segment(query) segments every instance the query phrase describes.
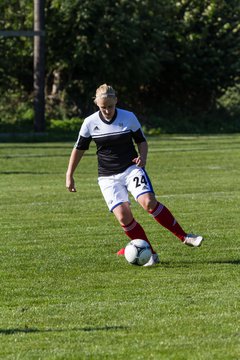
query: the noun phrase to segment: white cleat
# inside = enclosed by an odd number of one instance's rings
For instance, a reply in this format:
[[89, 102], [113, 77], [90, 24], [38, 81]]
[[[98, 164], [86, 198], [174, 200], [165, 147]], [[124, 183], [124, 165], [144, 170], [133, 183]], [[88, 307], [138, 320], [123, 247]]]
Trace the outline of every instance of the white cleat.
[[142, 266], [153, 266], [159, 263], [160, 263], [160, 261], [158, 255], [159, 254], [154, 253], [156, 254], [152, 254], [148, 262], [144, 265]]
[[186, 245], [193, 247], [200, 247], [202, 242], [205, 239], [201, 236], [192, 234], [187, 234], [187, 235], [184, 240], [183, 243]]

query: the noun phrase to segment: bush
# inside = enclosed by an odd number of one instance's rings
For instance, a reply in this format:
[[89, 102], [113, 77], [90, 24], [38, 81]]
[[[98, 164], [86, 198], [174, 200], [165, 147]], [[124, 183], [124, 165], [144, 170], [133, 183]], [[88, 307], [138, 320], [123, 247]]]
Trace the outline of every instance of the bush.
[[205, 134], [228, 133], [233, 133], [240, 132], [240, 113], [236, 113], [237, 105], [234, 110], [231, 114], [230, 110], [223, 107], [220, 107], [214, 111], [211, 112], [201, 113], [194, 115], [178, 111], [174, 112], [171, 114], [166, 112], [159, 115], [150, 116], [146, 121], [142, 121], [144, 133], [147, 135], [172, 134]]
[[235, 117], [240, 117], [240, 84], [237, 84], [233, 87], [231, 87], [227, 89], [227, 90], [222, 97], [218, 100], [218, 104], [220, 108], [224, 108], [229, 115]]
[[77, 118], [74, 118], [70, 119], [61, 120], [57, 119], [51, 119], [49, 125], [48, 124], [48, 129], [50, 132], [67, 133], [74, 133], [78, 132], [83, 122], [83, 119]]
[[31, 100], [25, 92], [17, 93], [13, 92], [12, 89], [0, 94], [0, 132], [11, 132], [28, 131], [33, 129], [34, 115], [33, 105]]

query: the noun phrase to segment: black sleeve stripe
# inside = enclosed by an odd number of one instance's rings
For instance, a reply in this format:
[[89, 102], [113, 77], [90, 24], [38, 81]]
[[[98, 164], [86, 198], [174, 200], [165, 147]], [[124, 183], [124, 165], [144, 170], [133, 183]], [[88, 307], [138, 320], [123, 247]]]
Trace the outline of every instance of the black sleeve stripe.
[[75, 145], [75, 148], [79, 150], [88, 150], [89, 148], [90, 143], [92, 139], [92, 137], [88, 137], [88, 138], [81, 136], [80, 135]]
[[146, 142], [146, 140], [141, 129], [139, 129], [135, 132], [133, 132], [133, 138], [136, 144], [138, 143], [145, 142]]

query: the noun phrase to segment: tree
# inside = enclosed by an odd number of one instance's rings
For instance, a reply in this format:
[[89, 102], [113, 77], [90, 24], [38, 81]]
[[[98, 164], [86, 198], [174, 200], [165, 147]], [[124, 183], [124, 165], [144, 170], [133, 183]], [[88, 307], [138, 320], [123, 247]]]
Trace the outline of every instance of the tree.
[[[49, 28], [49, 47], [51, 51], [49, 58], [53, 70], [58, 66], [62, 74], [63, 87], [72, 98], [79, 99], [79, 105], [85, 114], [89, 108], [89, 94], [93, 95], [96, 85], [106, 81], [113, 83], [118, 88], [125, 102], [132, 106], [144, 103], [144, 108], [148, 105], [157, 109], [159, 103], [175, 103], [179, 107], [197, 111], [208, 110], [214, 107], [217, 99], [228, 87], [233, 85], [239, 75], [240, 60], [239, 51], [239, 13], [238, 1], [211, 0], [173, 1], [166, 2], [162, 0], [156, 1], [147, 0], [143, 1], [118, 1], [113, 4], [110, 0], [100, 1], [80, 1], [76, 0], [70, 3], [66, 0], [54, 0], [48, 8]], [[62, 27], [55, 27], [60, 23]]]
[[[230, 87], [234, 86], [239, 80], [240, 58], [239, 49], [240, 13], [239, 0], [131, 0], [119, 0], [114, 2], [110, 0], [46, 0], [46, 47], [47, 51], [46, 74], [47, 116], [64, 118], [78, 115], [85, 116], [93, 110], [92, 98], [96, 87], [105, 82], [111, 83], [119, 92], [120, 103], [130, 108], [137, 108], [139, 113], [147, 113], [162, 114], [164, 108], [168, 114], [174, 111], [196, 114], [215, 109], [218, 98]], [[6, 55], [0, 59], [0, 72], [2, 79], [0, 92], [4, 93], [10, 86], [13, 92], [20, 88], [31, 96], [32, 88], [32, 43], [30, 39], [0, 39], [0, 51]], [[4, 17], [0, 22], [3, 28], [27, 28], [32, 24], [32, 5], [26, 0], [22, 0], [13, 5], [3, 0], [0, 6], [0, 12]]]
[[208, 110], [214, 107], [217, 99], [228, 87], [233, 85], [239, 75], [240, 66], [239, 41], [239, 32], [240, 28], [239, 23], [240, 10], [238, 5], [238, 1], [210, 0], [198, 1], [200, 0], [187, 1], [177, 2], [175, 17], [174, 21], [175, 27], [174, 33], [168, 39], [168, 43], [173, 45], [172, 51], [175, 55], [173, 59], [166, 64], [165, 79], [164, 84], [159, 78], [159, 82], [156, 86], [162, 89], [162, 84], [165, 89], [167, 83], [172, 84], [168, 89], [168, 96], [182, 106], [190, 107], [198, 111]]

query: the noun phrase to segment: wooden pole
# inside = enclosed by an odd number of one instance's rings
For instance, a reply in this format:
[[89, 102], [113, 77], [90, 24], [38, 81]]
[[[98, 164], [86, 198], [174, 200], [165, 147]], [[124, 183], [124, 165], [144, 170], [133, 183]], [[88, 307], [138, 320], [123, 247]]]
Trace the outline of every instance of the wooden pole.
[[36, 132], [41, 132], [45, 130], [45, 96], [44, 92], [45, 88], [45, 46], [44, 29], [45, 25], [44, 12], [44, 0], [34, 0], [34, 32], [39, 35], [34, 35], [34, 89], [34, 110], [35, 114], [34, 121], [34, 128]]

